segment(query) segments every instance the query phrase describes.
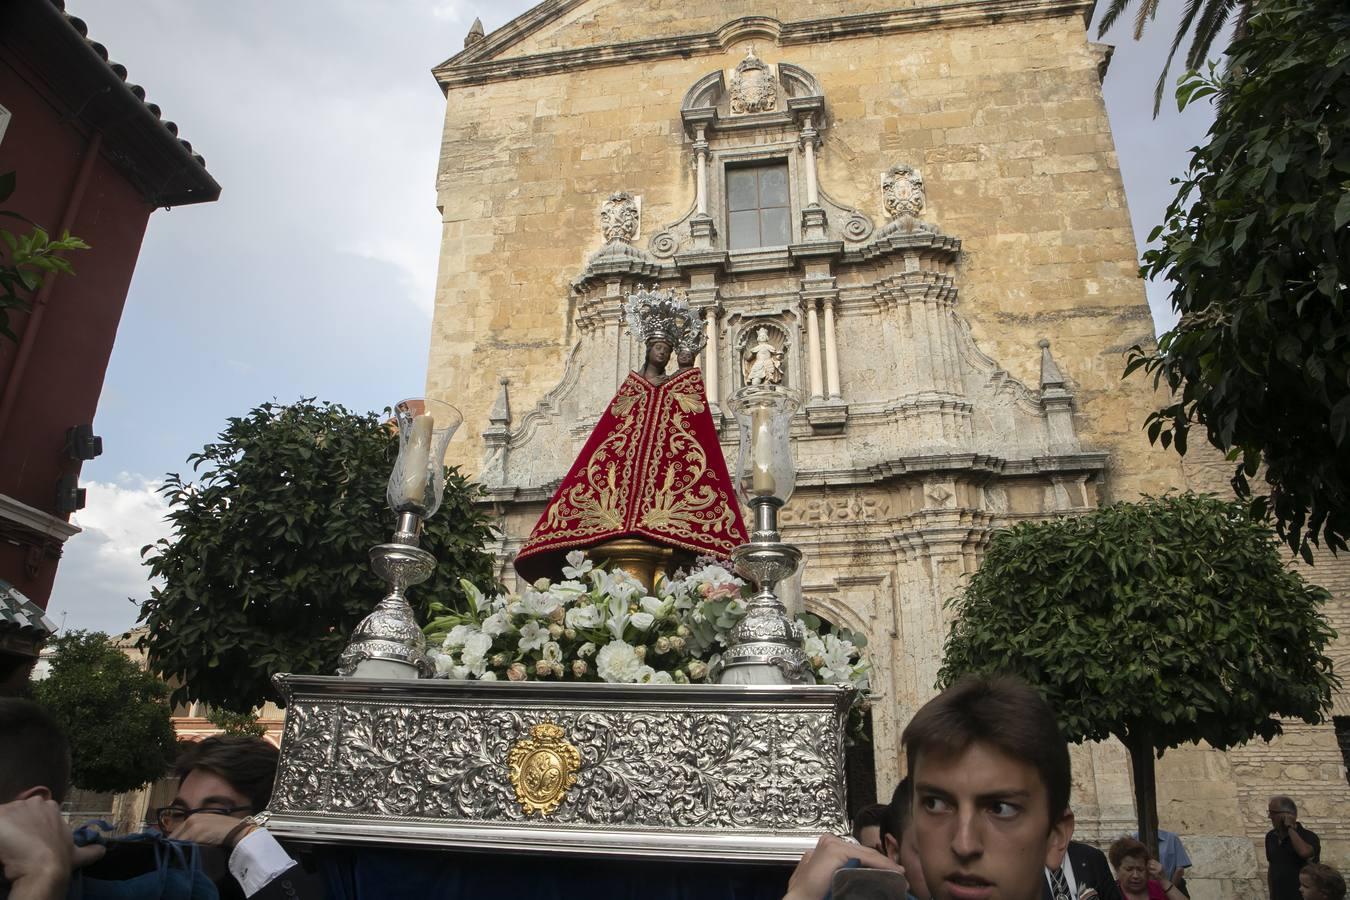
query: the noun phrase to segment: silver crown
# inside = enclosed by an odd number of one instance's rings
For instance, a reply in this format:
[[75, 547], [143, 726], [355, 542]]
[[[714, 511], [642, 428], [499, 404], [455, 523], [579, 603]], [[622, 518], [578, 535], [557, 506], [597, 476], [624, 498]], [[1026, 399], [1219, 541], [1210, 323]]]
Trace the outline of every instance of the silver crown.
[[685, 299], [677, 296], [674, 290], [659, 290], [654, 287], [643, 288], [627, 296], [624, 305], [624, 314], [630, 332], [644, 344], [662, 340], [674, 347], [684, 341], [691, 330], [700, 331], [698, 318]]

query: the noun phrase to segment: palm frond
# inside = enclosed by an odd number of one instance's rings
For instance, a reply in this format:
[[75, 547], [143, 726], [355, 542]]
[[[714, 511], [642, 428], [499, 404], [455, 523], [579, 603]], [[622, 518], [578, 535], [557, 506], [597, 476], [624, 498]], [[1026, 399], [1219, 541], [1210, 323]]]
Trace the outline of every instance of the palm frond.
[[1113, 26], [1115, 22], [1128, 8], [1133, 0], [1111, 0], [1111, 3], [1106, 12], [1099, 23], [1097, 34], [1098, 39], [1101, 39], [1109, 29]]
[[1159, 0], [1143, 0], [1140, 5], [1136, 13], [1133, 37], [1136, 41], [1140, 40], [1144, 29], [1149, 21], [1151, 21], [1155, 18], [1159, 3]]
[[1205, 62], [1215, 39], [1228, 19], [1233, 8], [1238, 5], [1238, 0], [1211, 0], [1206, 5], [1204, 12], [1196, 26], [1186, 61], [1187, 69], [1199, 69]]
[[1167, 79], [1173, 59], [1183, 39], [1201, 10], [1203, 4], [1222, 4], [1225, 0], [1188, 0], [1186, 9], [1176, 31], [1163, 69], [1155, 86], [1153, 118], [1157, 117], [1160, 110], [1161, 100], [1167, 83]]

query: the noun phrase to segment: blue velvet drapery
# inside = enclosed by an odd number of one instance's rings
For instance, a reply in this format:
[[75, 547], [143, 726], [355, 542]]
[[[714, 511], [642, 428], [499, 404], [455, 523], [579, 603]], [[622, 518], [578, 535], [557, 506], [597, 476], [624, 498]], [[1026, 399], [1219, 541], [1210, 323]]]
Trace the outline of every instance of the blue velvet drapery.
[[654, 859], [637, 861], [546, 855], [466, 854], [371, 848], [329, 848], [319, 852], [330, 900], [383, 900], [387, 898], [434, 898], [438, 900], [471, 900], [505, 898], [512, 900], [781, 900], [792, 867]]

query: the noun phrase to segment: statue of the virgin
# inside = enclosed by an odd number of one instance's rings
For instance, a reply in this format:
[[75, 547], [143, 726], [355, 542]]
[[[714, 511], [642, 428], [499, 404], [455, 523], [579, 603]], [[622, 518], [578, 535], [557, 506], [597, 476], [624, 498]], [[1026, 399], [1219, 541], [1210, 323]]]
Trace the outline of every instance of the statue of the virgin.
[[[671, 292], [650, 289], [628, 295], [624, 308], [627, 327], [646, 349], [643, 367], [627, 375], [514, 561], [517, 572], [526, 579], [558, 578], [566, 553], [579, 548], [626, 569], [650, 587], [654, 573], [704, 554], [724, 558], [748, 538], [709, 409], [701, 370], [691, 364], [703, 342], [703, 323], [687, 302]], [[673, 352], [679, 350], [680, 366], [672, 375], [665, 374]]]

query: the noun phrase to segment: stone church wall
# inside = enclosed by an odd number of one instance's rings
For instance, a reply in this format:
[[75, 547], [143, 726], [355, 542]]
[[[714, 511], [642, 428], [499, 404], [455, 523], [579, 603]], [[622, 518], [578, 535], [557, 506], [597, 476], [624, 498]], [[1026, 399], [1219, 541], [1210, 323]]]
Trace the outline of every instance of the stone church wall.
[[[991, 529], [1025, 518], [1067, 513], [1193, 484], [1173, 452], [1150, 448], [1140, 427], [1156, 400], [1142, 378], [1121, 382], [1124, 350], [1153, 336], [1100, 84], [1108, 53], [1085, 37], [1086, 2], [992, 0], [982, 6], [831, 1], [809, 4], [810, 22], [794, 22], [804, 4], [742, 0], [633, 3], [547, 2], [497, 34], [436, 69], [448, 98], [437, 191], [444, 224], [427, 392], [460, 406], [467, 419], [450, 457], [489, 486], [503, 521], [503, 561], [522, 540], [617, 383], [637, 361], [614, 316], [619, 294], [643, 282], [685, 288], [714, 325], [705, 367], [715, 403], [736, 388], [744, 324], [765, 315], [778, 325], [790, 385], [812, 394], [830, 366], [816, 355], [820, 315], [837, 327], [837, 391], [825, 386], [793, 429], [802, 482], [784, 514], [785, 533], [807, 556], [801, 589], [807, 609], [869, 636], [873, 656], [877, 787], [885, 797], [901, 773], [898, 731], [932, 690], [948, 622], [944, 604], [975, 568]], [[741, 267], [689, 249], [656, 259], [654, 238], [669, 233], [696, 242], [695, 85], [719, 69], [727, 79], [752, 47], [757, 58], [780, 74], [796, 66], [814, 78], [824, 105], [790, 153], [796, 191], [811, 142], [829, 234], [844, 250], [803, 255], [801, 265]], [[1264, 863], [1252, 842], [1263, 834], [1265, 793], [1307, 785], [1306, 821], [1328, 839], [1328, 860], [1344, 861], [1346, 846], [1332, 810], [1346, 786], [1329, 726], [1224, 755], [1201, 747], [1170, 751], [1158, 765], [1162, 825], [1183, 833], [1196, 863], [1195, 900], [1263, 894]], [[1113, 743], [1074, 748], [1075, 804], [1083, 838], [1106, 841], [1132, 827], [1129, 766], [1122, 747]], [[899, 163], [919, 169], [926, 189], [925, 228], [882, 246], [882, 175]], [[635, 196], [639, 231], [611, 259], [597, 220], [602, 204], [619, 190]], [[777, 139], [768, 125], [726, 137], [742, 155]], [[851, 212], [869, 221], [870, 239], [851, 235], [843, 223]], [[1350, 586], [1342, 570], [1321, 582], [1344, 598]], [[930, 287], [924, 296], [904, 292], [916, 279]], [[723, 428], [724, 447], [734, 455], [734, 429]], [[1349, 627], [1343, 601], [1332, 616]]]

